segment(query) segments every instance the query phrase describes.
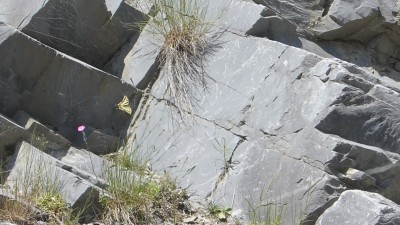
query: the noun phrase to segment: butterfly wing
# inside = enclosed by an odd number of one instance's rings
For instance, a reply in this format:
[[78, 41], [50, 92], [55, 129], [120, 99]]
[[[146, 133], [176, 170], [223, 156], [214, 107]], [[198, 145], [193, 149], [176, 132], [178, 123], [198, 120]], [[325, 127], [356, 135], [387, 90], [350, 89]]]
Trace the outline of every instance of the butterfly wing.
[[124, 96], [120, 103], [117, 104], [117, 105], [119, 109], [120, 110], [125, 112], [131, 115], [132, 114], [132, 110], [130, 106], [128, 97], [126, 96]]
[[123, 106], [125, 107], [120, 107], [120, 111], [121, 110], [129, 114], [130, 116], [132, 114], [132, 110], [130, 106]]
[[129, 105], [129, 100], [127, 96], [124, 95], [122, 100], [120, 100], [122, 101], [118, 103], [118, 107], [122, 107], [127, 105], [128, 103]]

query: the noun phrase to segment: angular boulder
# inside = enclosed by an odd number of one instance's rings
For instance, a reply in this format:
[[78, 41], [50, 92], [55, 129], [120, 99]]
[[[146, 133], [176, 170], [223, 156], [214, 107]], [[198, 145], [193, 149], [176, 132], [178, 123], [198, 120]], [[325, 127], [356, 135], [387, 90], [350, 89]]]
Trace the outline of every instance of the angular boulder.
[[0, 20], [20, 30], [24, 33], [55, 49], [85, 62], [93, 66], [100, 68], [106, 64], [107, 62], [130, 37], [139, 32], [137, 25], [145, 22], [148, 18], [145, 14], [134, 8], [126, 2], [122, 0], [89, 0], [85, 1], [77, 0], [70, 1], [54, 0], [37, 1], [23, 0], [14, 1], [12, 0], [1, 1], [0, 16]]
[[7, 87], [19, 86], [17, 89], [0, 89], [1, 113], [10, 118], [14, 117], [18, 110], [22, 110], [40, 122], [72, 142], [81, 136], [75, 129], [81, 124], [93, 127], [108, 135], [119, 137], [124, 132], [130, 121], [130, 116], [126, 113], [118, 110], [116, 106], [122, 99], [125, 94], [131, 100], [136, 94], [135, 88], [121, 81], [116, 77], [99, 70], [69, 56], [59, 52], [4, 24], [0, 24], [0, 30], [2, 34], [0, 42], [0, 82]]
[[83, 210], [88, 218], [94, 215], [96, 209], [99, 205], [99, 191], [89, 183], [72, 174], [58, 166], [58, 160], [37, 149], [33, 146], [25, 142], [22, 142], [13, 158], [10, 159], [7, 163], [7, 168], [10, 172], [7, 177], [4, 185], [10, 188], [10, 190], [16, 190], [18, 195], [41, 194], [33, 192], [38, 189], [42, 192], [51, 190], [55, 190], [62, 195], [65, 201], [74, 209]]
[[350, 190], [342, 193], [339, 199], [318, 218], [316, 225], [334, 225], [341, 224], [364, 225], [394, 225], [400, 223], [400, 206], [378, 194], [357, 190]]
[[[169, 105], [165, 94], [165, 81], [161, 76], [154, 84], [150, 97], [142, 100], [144, 110], [135, 118], [142, 118], [133, 123], [134, 142], [147, 155], [152, 155], [154, 169], [167, 170], [179, 178], [183, 186], [189, 186], [200, 198], [205, 198], [209, 201], [233, 208], [234, 214], [249, 222], [250, 201], [255, 208], [273, 204], [278, 208], [285, 204], [282, 216], [283, 224], [293, 224], [301, 221], [305, 224], [314, 224], [322, 213], [333, 204], [344, 190], [355, 187], [380, 193], [389, 199], [398, 200], [395, 190], [398, 185], [397, 162], [400, 156], [396, 150], [397, 121], [398, 117], [394, 106], [399, 102], [396, 97], [399, 92], [398, 84], [343, 61], [326, 59], [305, 51], [265, 39], [226, 35], [223, 40], [229, 40], [215, 54], [207, 67], [211, 78], [207, 89], [201, 95], [200, 105], [194, 116], [192, 127], [180, 126], [179, 116], [168, 117], [176, 111], [173, 105]], [[337, 108], [355, 109], [369, 106], [390, 112], [390, 118], [373, 120], [362, 114], [368, 114], [369, 110], [360, 110], [353, 113], [331, 114]], [[382, 135], [372, 135], [372, 131], [378, 133], [383, 131]], [[376, 112], [371, 109], [371, 116]]]

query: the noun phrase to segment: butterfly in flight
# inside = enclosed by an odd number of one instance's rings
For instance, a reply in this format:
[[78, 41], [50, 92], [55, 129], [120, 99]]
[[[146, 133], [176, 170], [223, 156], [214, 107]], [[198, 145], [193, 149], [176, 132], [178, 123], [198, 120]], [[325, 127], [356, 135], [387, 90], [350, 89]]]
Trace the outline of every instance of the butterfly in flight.
[[129, 114], [130, 116], [132, 113], [132, 108], [130, 106], [128, 97], [125, 94], [123, 98], [117, 105], [119, 110], [123, 111]]

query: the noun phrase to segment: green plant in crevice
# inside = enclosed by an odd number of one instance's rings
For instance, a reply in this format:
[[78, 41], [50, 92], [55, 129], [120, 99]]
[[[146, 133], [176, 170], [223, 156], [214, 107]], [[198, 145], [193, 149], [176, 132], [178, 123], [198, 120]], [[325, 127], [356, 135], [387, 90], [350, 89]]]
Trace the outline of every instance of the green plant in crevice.
[[6, 168], [7, 162], [9, 159], [9, 157], [3, 157], [5, 158], [0, 157], [0, 186], [4, 184], [5, 180], [6, 173], [8, 172]]
[[168, 177], [167, 175], [159, 176], [150, 171], [148, 164], [148, 160], [139, 156], [138, 149], [129, 152], [124, 149], [112, 157], [114, 165], [106, 170], [106, 181], [108, 185], [105, 192], [101, 198], [101, 202], [104, 208], [102, 218], [107, 223], [138, 224], [144, 224], [153, 223], [154, 218], [156, 217], [166, 221], [171, 220], [178, 220], [181, 214], [182, 205], [186, 198], [186, 194], [184, 190], [177, 187], [176, 182]]
[[[302, 199], [295, 199], [294, 193], [291, 200], [284, 202], [281, 194], [274, 194], [271, 190], [272, 185], [279, 171], [277, 171], [272, 178], [266, 187], [264, 186], [257, 200], [257, 204], [253, 199], [247, 199], [248, 207], [248, 216], [250, 220], [250, 225], [277, 225], [286, 224], [301, 225], [305, 223], [305, 219], [306, 213], [310, 198], [312, 194], [315, 190], [315, 184], [311, 184], [308, 190], [302, 194]], [[292, 207], [288, 207], [289, 204]]]
[[282, 225], [282, 218], [285, 208], [285, 204], [281, 203], [281, 199], [278, 199], [275, 195], [272, 198], [271, 192], [271, 188], [277, 175], [278, 175], [278, 171], [276, 171], [271, 179], [267, 185], [261, 188], [260, 194], [258, 197], [256, 204], [253, 199], [247, 199], [248, 207], [249, 210], [248, 215], [251, 225]]
[[77, 225], [80, 218], [82, 212], [78, 210], [74, 210], [70, 208], [66, 201], [61, 193], [63, 186], [60, 174], [56, 171], [50, 170], [45, 164], [45, 160], [38, 157], [37, 166], [32, 165], [30, 173], [32, 174], [36, 174], [37, 176], [30, 178], [29, 185], [29, 189], [26, 193], [24, 199], [26, 199], [40, 209], [48, 213], [50, 217], [48, 222], [57, 224], [72, 225]]
[[54, 170], [53, 167], [49, 167], [49, 163], [45, 157], [45, 153], [38, 151], [32, 146], [27, 148], [21, 148], [18, 153], [16, 160], [20, 160], [17, 166], [14, 165], [12, 178], [8, 184], [8, 191], [15, 196], [15, 200], [5, 200], [0, 208], [1, 214], [11, 216], [15, 211], [17, 215], [12, 217], [9, 220], [22, 224], [33, 222], [38, 218], [37, 213], [33, 208], [34, 207], [46, 212], [48, 216], [41, 218], [50, 224], [55, 224], [74, 225], [78, 224], [81, 213], [80, 211], [71, 209], [63, 197], [62, 193], [64, 183], [58, 170]]
[[216, 218], [222, 222], [226, 222], [228, 218], [228, 217], [232, 216], [232, 209], [233, 208], [229, 207], [226, 208], [218, 204], [210, 204], [208, 208], [208, 212], [209, 211], [211, 215], [215, 216]]
[[36, 124], [34, 124], [34, 127], [31, 136], [30, 144], [34, 146], [38, 149], [42, 151], [46, 152], [47, 148], [48, 144], [49, 146], [49, 141], [46, 136], [38, 131], [38, 125]]
[[[2, 188], [7, 197], [8, 194], [11, 198], [0, 196], [0, 220], [4, 220], [20, 224], [21, 223], [28, 223], [34, 220], [34, 210], [30, 207], [35, 204], [33, 203], [34, 195], [31, 195], [31, 191], [30, 191], [35, 183], [33, 176], [26, 176], [24, 175], [32, 170], [33, 162], [34, 160], [28, 160], [24, 167], [20, 169], [19, 173], [20, 173], [17, 179], [13, 180], [13, 185], [11, 185], [4, 180], [2, 182]], [[13, 157], [8, 155], [7, 161]], [[19, 201], [24, 201], [28, 204], [23, 204]], [[3, 168], [5, 168], [6, 162], [4, 162]], [[29, 159], [31, 159], [30, 154], [29, 155]]]
[[[220, 140], [215, 139], [216, 144], [217, 145], [213, 144], [215, 150], [222, 152], [223, 156], [223, 163], [222, 172], [219, 179], [223, 179], [225, 176], [229, 171], [229, 170], [234, 168], [234, 165], [238, 163], [238, 161], [233, 160], [233, 152], [236, 150], [230, 150], [228, 144], [225, 139], [226, 138], [223, 138]], [[240, 140], [239, 144], [241, 142]]]
[[102, 197], [101, 201], [105, 209], [105, 212], [103, 217], [106, 222], [114, 223], [116, 222], [126, 224], [134, 224], [151, 223], [153, 219], [153, 215], [156, 213], [164, 219], [172, 218], [169, 214], [178, 211], [178, 199], [184, 198], [183, 193], [177, 189], [175, 185], [166, 180], [159, 180], [143, 177], [136, 177], [129, 171], [127, 171], [121, 167], [116, 167], [115, 170], [110, 170], [108, 177], [108, 183], [107, 194]]
[[58, 215], [63, 213], [68, 209], [68, 205], [60, 194], [56, 192], [57, 193], [44, 193], [38, 196], [35, 200], [37, 206], [41, 209], [45, 211], [54, 215]]
[[249, 211], [250, 224], [253, 225], [281, 225], [282, 223], [282, 214], [284, 211], [284, 207], [274, 203], [269, 203], [265, 205], [257, 206], [255, 206], [250, 203], [249, 204]]
[[107, 174], [108, 189], [107, 189], [108, 195], [104, 195], [101, 199], [101, 203], [104, 205], [105, 211], [103, 219], [108, 222], [112, 223], [116, 222], [126, 224], [135, 224], [147, 220], [147, 216], [151, 213], [147, 211], [148, 207], [158, 194], [159, 190], [154, 183], [149, 183], [139, 179], [137, 181], [134, 175], [120, 166], [117, 166]]
[[114, 163], [119, 166], [128, 170], [138, 173], [148, 172], [149, 168], [149, 159], [140, 152], [140, 147], [138, 146], [134, 146], [133, 149], [128, 150], [127, 148], [122, 148], [122, 150], [115, 154], [114, 153], [113, 159]]
[[206, 1], [198, 0], [151, 0], [154, 6], [155, 16], [148, 23], [140, 25], [144, 32], [148, 32], [156, 38], [161, 43], [157, 59], [160, 75], [166, 85], [165, 94], [169, 103], [173, 104], [182, 118], [185, 115], [194, 113], [194, 109], [198, 107], [201, 92], [206, 90], [209, 78], [206, 69], [206, 65], [210, 56], [220, 48], [222, 44], [221, 38], [226, 30], [217, 24], [218, 14], [214, 20], [209, 11], [209, 7]]
[[[228, 158], [228, 146], [225, 139], [222, 139], [223, 143], [221, 143], [217, 141], [218, 146], [219, 144], [219, 149], [222, 149], [223, 157], [223, 162], [224, 164], [223, 169], [224, 173], [226, 173], [228, 172], [231, 167], [232, 169], [231, 160], [229, 156]], [[215, 146], [213, 147], [217, 149]]]
[[41, 135], [34, 136], [32, 140], [32, 145], [36, 146], [39, 150], [46, 151], [47, 149], [47, 145], [48, 147], [49, 142], [45, 136], [43, 135], [45, 134], [39, 134]]
[[49, 221], [48, 222], [52, 223], [68, 225], [74, 225], [78, 224], [82, 211], [76, 210], [71, 209], [61, 194], [60, 189], [59, 183], [54, 182], [52, 183], [45, 181], [47, 183], [38, 184], [37, 189], [32, 191], [31, 194], [33, 199], [31, 200], [35, 206], [44, 211], [50, 215]]

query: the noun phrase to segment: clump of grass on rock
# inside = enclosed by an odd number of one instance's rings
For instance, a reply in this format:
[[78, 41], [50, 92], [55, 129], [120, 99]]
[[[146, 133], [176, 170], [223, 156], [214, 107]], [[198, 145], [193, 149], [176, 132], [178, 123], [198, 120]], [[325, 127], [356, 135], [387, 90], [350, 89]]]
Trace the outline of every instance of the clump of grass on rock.
[[61, 178], [57, 171], [51, 170], [51, 167], [48, 167], [46, 161], [40, 156], [29, 151], [25, 153], [28, 158], [27, 162], [21, 172], [22, 174], [15, 182], [12, 188], [7, 185], [2, 189], [15, 198], [15, 199], [0, 198], [0, 219], [19, 224], [36, 224], [38, 220], [52, 224], [77, 225], [80, 218], [80, 212], [72, 210], [66, 202], [61, 193]]
[[188, 199], [185, 189], [178, 188], [175, 181], [168, 176], [158, 176], [149, 169], [147, 163], [137, 159], [137, 155], [127, 153], [123, 151], [113, 158], [115, 165], [107, 171], [107, 180], [108, 186], [107, 191], [104, 195], [101, 200], [104, 208], [103, 213], [103, 220], [108, 224], [157, 224], [160, 222], [174, 222], [181, 221], [185, 213], [186, 208], [185, 203]]
[[154, 17], [144, 28], [159, 40], [163, 44], [159, 47], [160, 51], [157, 58], [161, 72], [161, 77], [165, 80], [166, 86], [166, 95], [168, 100], [177, 108], [178, 112], [181, 116], [185, 114], [193, 114], [198, 105], [200, 93], [207, 88], [207, 82], [209, 78], [206, 71], [206, 64], [209, 58], [217, 49], [221, 47], [221, 37], [226, 30], [217, 25], [218, 16], [212, 22], [208, 7], [206, 1], [196, 0], [152, 0], [156, 13]]

